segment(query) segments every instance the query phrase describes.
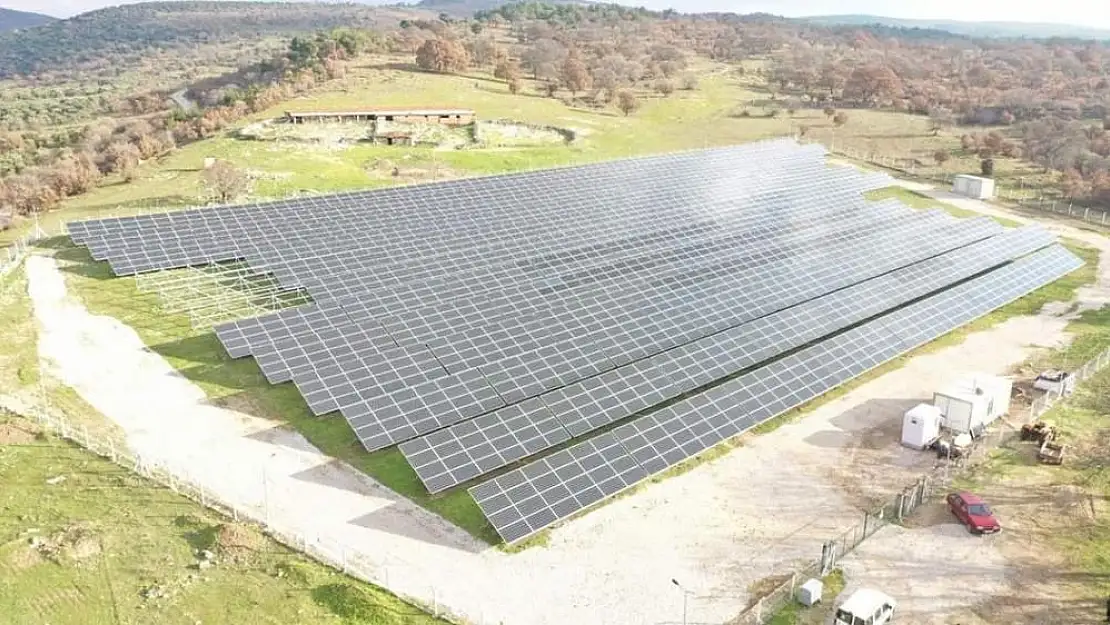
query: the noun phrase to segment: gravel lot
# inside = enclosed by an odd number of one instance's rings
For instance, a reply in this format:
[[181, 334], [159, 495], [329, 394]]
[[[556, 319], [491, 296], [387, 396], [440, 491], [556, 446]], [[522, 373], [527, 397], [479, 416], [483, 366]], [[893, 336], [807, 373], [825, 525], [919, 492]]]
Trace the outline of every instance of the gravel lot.
[[[620, 499], [554, 530], [549, 546], [511, 555], [479, 544], [454, 527], [309, 445], [301, 436], [261, 419], [208, 405], [201, 391], [143, 345], [136, 333], [113, 318], [93, 316], [69, 294], [53, 258], [38, 256], [28, 260], [29, 289], [41, 331], [39, 350], [52, 371], [127, 433], [129, 444], [138, 453], [267, 518], [279, 531], [321, 539], [349, 556], [374, 564], [367, 574], [385, 587], [482, 624], [661, 624], [681, 621], [683, 597], [670, 581], [673, 577], [691, 591], [688, 622], [721, 623], [749, 603], [749, 586], [819, 556], [821, 543], [860, 521], [861, 507], [900, 489], [933, 463], [932, 455], [906, 450], [897, 445], [901, 413], [961, 370], [1005, 373], [1039, 347], [1065, 342], [1065, 318], [1049, 314], [1012, 319], [946, 350], [923, 356], [819, 408], [804, 419], [750, 440], [724, 457]], [[904, 561], [900, 538], [892, 528], [863, 547], [874, 561]], [[929, 594], [945, 595], [961, 605], [968, 581], [937, 577]], [[1087, 302], [1108, 301], [1110, 274], [1104, 261], [1100, 287], [1082, 295]], [[942, 566], [932, 551], [912, 549], [922, 572]], [[958, 536], [937, 535], [937, 545], [957, 544]], [[992, 553], [978, 554], [993, 563]]]

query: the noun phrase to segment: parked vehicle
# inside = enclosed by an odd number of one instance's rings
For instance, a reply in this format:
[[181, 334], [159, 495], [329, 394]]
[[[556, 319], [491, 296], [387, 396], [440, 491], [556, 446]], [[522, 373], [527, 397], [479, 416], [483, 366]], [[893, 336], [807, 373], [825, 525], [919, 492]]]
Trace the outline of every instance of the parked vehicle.
[[947, 497], [947, 502], [950, 510], [957, 519], [973, 534], [989, 534], [1001, 531], [1001, 526], [986, 503], [979, 496], [966, 492], [950, 493]]
[[1041, 445], [1038, 451], [1038, 459], [1042, 464], [1061, 465], [1063, 462], [1066, 446], [1061, 443], [1056, 443], [1046, 439]]
[[892, 621], [897, 602], [886, 594], [876, 590], [864, 588], [856, 591], [838, 607], [835, 614], [834, 625], [884, 625]]

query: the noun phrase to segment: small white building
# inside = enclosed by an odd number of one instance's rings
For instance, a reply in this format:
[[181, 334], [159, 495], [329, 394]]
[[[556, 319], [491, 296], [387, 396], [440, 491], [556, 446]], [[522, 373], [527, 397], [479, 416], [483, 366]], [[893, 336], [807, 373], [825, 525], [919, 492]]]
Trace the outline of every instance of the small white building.
[[952, 191], [957, 194], [977, 199], [992, 199], [995, 194], [995, 182], [993, 179], [969, 175], [958, 175], [954, 177]]
[[905, 413], [902, 430], [902, 445], [917, 450], [924, 450], [940, 437], [941, 426], [944, 419], [939, 408], [934, 405], [926, 404], [920, 404]]
[[933, 403], [944, 417], [943, 427], [957, 434], [969, 432], [978, 427], [987, 425], [1008, 412], [1012, 394], [1012, 381], [1007, 378], [984, 374], [967, 374], [942, 390], [935, 393]]

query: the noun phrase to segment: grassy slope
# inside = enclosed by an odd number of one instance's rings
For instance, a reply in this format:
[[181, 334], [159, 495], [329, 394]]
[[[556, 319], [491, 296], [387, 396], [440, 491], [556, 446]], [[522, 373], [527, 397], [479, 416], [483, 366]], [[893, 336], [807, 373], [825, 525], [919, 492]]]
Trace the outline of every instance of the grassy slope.
[[[185, 498], [65, 442], [41, 434], [32, 440], [0, 445], [0, 563], [0, 620], [9, 625], [88, 625], [149, 622], [165, 625], [208, 623], [322, 624], [327, 623], [422, 625], [442, 622], [374, 587], [358, 583], [258, 535], [259, 549], [248, 564], [221, 563], [205, 571], [195, 570], [196, 549], [217, 549], [213, 542], [214, 529], [225, 521]], [[62, 558], [58, 563], [38, 557], [28, 542], [32, 536], [48, 537], [71, 527], [81, 527], [93, 537], [95, 553], [82, 559]], [[34, 431], [29, 423], [0, 415], [0, 427]], [[166, 599], [143, 599], [141, 591], [154, 585], [171, 593]], [[59, 475], [67, 478], [63, 483], [51, 486], [45, 481]]]
[[[299, 623], [307, 625], [340, 623], [421, 625], [441, 622], [377, 588], [350, 580], [262, 538], [260, 553], [248, 566], [220, 566], [202, 573], [190, 569], [195, 548], [207, 548], [212, 528], [224, 521], [190, 501], [49, 435], [27, 436], [36, 429], [25, 421], [0, 414], [0, 621], [6, 625], [142, 623], [176, 624], [211, 623]], [[0, 283], [0, 394], [22, 395], [25, 401], [37, 401], [40, 377], [35, 328], [24, 275], [20, 271]], [[73, 525], [84, 527], [95, 537], [99, 554], [81, 561], [43, 562], [28, 549], [31, 528], [45, 538]], [[65, 412], [73, 421], [102, 428], [101, 436], [114, 434], [103, 419], [69, 389], [56, 387], [47, 380], [44, 387], [53, 410]], [[171, 599], [144, 602], [139, 591], [154, 584], [173, 590]], [[46, 479], [66, 475], [65, 483], [49, 486]], [[113, 285], [126, 285], [130, 281], [116, 280]]]
[[[731, 143], [784, 135], [797, 120], [732, 117], [736, 102], [754, 94], [722, 73], [706, 74], [698, 90], [647, 101], [639, 112], [627, 118], [613, 112], [571, 109], [555, 100], [523, 95], [511, 96], [502, 84], [484, 79], [422, 74], [366, 66], [349, 76], [342, 89], [295, 101], [298, 108], [354, 106], [371, 101], [377, 104], [458, 104], [476, 108], [484, 118], [504, 118], [569, 126], [589, 131], [576, 145], [513, 151], [456, 151], [358, 146], [344, 150], [249, 142], [224, 137], [190, 145], [157, 163], [146, 163], [135, 183], [110, 185], [70, 202], [67, 209], [48, 216], [54, 219], [93, 215], [109, 210], [140, 211], [153, 202], [171, 205], [195, 202], [200, 186], [199, 167], [205, 156], [219, 156], [268, 176], [259, 182], [258, 193], [277, 196], [300, 190], [327, 191], [375, 185], [363, 169], [368, 162], [384, 157], [410, 166], [435, 162], [469, 173], [489, 173]], [[211, 333], [193, 331], [184, 317], [163, 314], [154, 295], [138, 293], [131, 280], [110, 280], [106, 266], [84, 263], [72, 275], [71, 284], [95, 312], [112, 315], [136, 328], [144, 340], [208, 393], [238, 409], [286, 423], [300, 431], [326, 453], [341, 458], [484, 540], [496, 543], [496, 535], [467, 494], [461, 489], [435, 498], [427, 496], [417, 478], [396, 449], [366, 455], [340, 416], [313, 417], [291, 384], [270, 387], [251, 360], [231, 361]], [[1068, 299], [1075, 288], [1066, 280], [1048, 298]], [[279, 114], [288, 104], [258, 116], [262, 118]], [[67, 250], [77, 260], [88, 261], [81, 251]], [[711, 458], [728, 450], [725, 446], [706, 453]], [[995, 322], [1006, 317], [1002, 311], [991, 316]], [[887, 124], [886, 113], [872, 113]], [[786, 420], [804, 412], [804, 408], [787, 415]], [[1044, 296], [1034, 296], [1029, 302], [1044, 301]], [[920, 196], [901, 198], [919, 203]]]

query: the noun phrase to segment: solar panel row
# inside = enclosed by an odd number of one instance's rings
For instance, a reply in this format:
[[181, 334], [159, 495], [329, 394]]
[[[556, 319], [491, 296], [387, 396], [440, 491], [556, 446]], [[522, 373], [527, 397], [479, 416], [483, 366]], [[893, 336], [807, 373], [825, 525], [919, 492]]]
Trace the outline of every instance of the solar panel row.
[[[551, 417], [567, 431], [562, 434], [552, 431], [546, 436], [557, 444], [634, 415], [638, 412], [806, 344], [848, 326], [1050, 245], [1055, 239], [1041, 228], [1030, 227], [1011, 231], [964, 248], [938, 256], [757, 319], [598, 376], [586, 379], [539, 396], [543, 403], [530, 411], [546, 422]], [[482, 423], [465, 422], [401, 444], [400, 449], [430, 492], [439, 492], [524, 458], [514, 427], [520, 420], [504, 408], [484, 417]], [[460, 441], [484, 439], [491, 445], [459, 445]], [[509, 419], [498, 418], [504, 412]]]
[[[707, 391], [587, 441], [473, 487], [469, 492], [505, 541], [514, 543], [596, 502], [815, 397], [892, 358], [972, 320], [1078, 268], [1083, 263], [1057, 245], [885, 316], [854, 328]], [[600, 480], [608, 487], [599, 489]]]

